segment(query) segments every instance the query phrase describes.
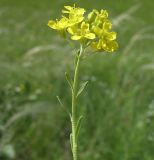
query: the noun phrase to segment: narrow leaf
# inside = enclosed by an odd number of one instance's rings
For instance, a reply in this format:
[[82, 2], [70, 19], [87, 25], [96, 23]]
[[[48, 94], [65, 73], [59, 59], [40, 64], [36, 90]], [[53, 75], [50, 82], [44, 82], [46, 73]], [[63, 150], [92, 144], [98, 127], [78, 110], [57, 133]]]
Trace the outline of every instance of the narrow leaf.
[[67, 81], [73, 91], [73, 82], [70, 76], [67, 72], [65, 72], [65, 76]]
[[72, 132], [70, 135], [70, 141], [72, 153], [73, 153], [73, 143]]
[[76, 132], [76, 139], [77, 141], [78, 137], [80, 130], [83, 117], [84, 116], [80, 116], [77, 123]]
[[77, 97], [81, 94], [87, 85], [88, 83], [88, 81], [87, 81], [83, 83], [80, 88], [77, 94]]
[[59, 103], [62, 109], [71, 117], [71, 115], [68, 109], [66, 109], [66, 108], [62, 102], [59, 96], [56, 96]]

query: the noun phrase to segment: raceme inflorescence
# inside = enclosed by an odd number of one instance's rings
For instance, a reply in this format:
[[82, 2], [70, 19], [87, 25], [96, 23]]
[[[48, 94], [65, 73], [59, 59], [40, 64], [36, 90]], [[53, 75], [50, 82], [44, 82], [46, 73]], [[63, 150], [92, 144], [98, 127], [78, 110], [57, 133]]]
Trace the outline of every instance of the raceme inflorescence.
[[[78, 137], [80, 129], [83, 116], [81, 116], [77, 117], [77, 99], [78, 97], [82, 92], [86, 86], [88, 82], [87, 81], [83, 83], [82, 84], [80, 88], [79, 88], [78, 84], [79, 71], [80, 63], [83, 58], [86, 48], [90, 48], [95, 52], [113, 52], [118, 49], [118, 44], [116, 40], [116, 32], [112, 31], [112, 24], [108, 17], [108, 13], [105, 9], [104, 11], [103, 9], [99, 11], [95, 9], [93, 9], [90, 13], [86, 14], [86, 10], [83, 8], [79, 8], [74, 5], [75, 6], [64, 6], [64, 10], [62, 10], [62, 14], [63, 14], [60, 19], [52, 20], [49, 21], [48, 24], [49, 27], [55, 30], [65, 39], [76, 41], [80, 45], [80, 49], [76, 52], [75, 58], [75, 62], [74, 75], [72, 80], [71, 77], [67, 72], [65, 75], [71, 89], [72, 93], [72, 104], [70, 116], [71, 122], [72, 133], [70, 135], [70, 140], [73, 157], [73, 160], [78, 160]], [[57, 97], [61, 105], [63, 105], [59, 97]]]
[[62, 15], [61, 19], [55, 21], [51, 20], [48, 22], [48, 26], [53, 29], [57, 30], [64, 38], [71, 38], [71, 40], [77, 41], [81, 44], [91, 46], [94, 50], [112, 52], [118, 49], [118, 44], [116, 41], [116, 32], [111, 31], [112, 27], [112, 23], [111, 22], [108, 18], [108, 11], [104, 10], [99, 11], [95, 9], [90, 12], [87, 16], [84, 16], [86, 12], [84, 8], [76, 8], [75, 5], [73, 7], [69, 6], [64, 6], [65, 9], [61, 11], [65, 15]]

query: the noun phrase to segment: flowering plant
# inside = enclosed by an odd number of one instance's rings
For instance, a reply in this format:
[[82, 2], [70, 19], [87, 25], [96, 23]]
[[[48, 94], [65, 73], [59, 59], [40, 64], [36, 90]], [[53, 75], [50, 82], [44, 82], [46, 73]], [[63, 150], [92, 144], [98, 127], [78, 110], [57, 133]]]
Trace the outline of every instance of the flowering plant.
[[[58, 32], [63, 38], [75, 41], [77, 41], [80, 46], [80, 48], [75, 57], [75, 69], [73, 81], [70, 77], [68, 73], [65, 74], [68, 82], [71, 88], [72, 94], [72, 110], [70, 114], [71, 123], [72, 127], [72, 132], [70, 135], [70, 140], [73, 157], [73, 160], [78, 160], [78, 137], [81, 125], [82, 120], [83, 116], [77, 117], [77, 99], [78, 97], [82, 92], [86, 86], [88, 82], [87, 81], [82, 84], [80, 88], [78, 86], [79, 68], [81, 60], [82, 60], [85, 53], [86, 49], [90, 47], [91, 48], [95, 51], [103, 52], [104, 51], [108, 52], [112, 52], [118, 49], [118, 44], [116, 41], [116, 32], [111, 31], [112, 27], [112, 23], [111, 22], [108, 18], [108, 11], [104, 10], [99, 11], [95, 9], [93, 10], [85, 16], [85, 12], [86, 12], [84, 8], [79, 8], [74, 5], [73, 7], [71, 6], [64, 6], [64, 10], [62, 10], [63, 15], [62, 16], [60, 20], [56, 19], [56, 21], [52, 20], [48, 21], [48, 26], [53, 29], [58, 31]], [[58, 97], [59, 102], [62, 104], [60, 98]]]

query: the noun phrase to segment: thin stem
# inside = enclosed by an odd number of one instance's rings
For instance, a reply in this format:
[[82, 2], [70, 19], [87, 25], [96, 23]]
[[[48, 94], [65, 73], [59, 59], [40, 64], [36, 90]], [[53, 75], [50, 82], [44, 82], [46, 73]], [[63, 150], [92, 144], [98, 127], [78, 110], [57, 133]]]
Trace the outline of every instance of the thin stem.
[[76, 103], [77, 105], [77, 95], [78, 83], [79, 69], [81, 57], [81, 56], [83, 52], [83, 48], [81, 44], [80, 48], [80, 52], [77, 58], [77, 61], [75, 65], [75, 70], [73, 83], [72, 98], [72, 117], [71, 121], [72, 125], [72, 146], [73, 160], [77, 160], [78, 159], [77, 148], [78, 150], [76, 135], [77, 119], [77, 113], [76, 111], [77, 107]]

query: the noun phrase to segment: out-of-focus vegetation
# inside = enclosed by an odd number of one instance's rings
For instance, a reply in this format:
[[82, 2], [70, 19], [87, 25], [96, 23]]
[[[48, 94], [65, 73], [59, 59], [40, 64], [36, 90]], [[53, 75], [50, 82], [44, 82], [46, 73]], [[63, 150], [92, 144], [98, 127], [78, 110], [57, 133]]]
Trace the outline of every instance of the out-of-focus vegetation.
[[154, 16], [153, 12], [154, 4], [153, 0], [109, 0], [99, 0], [95, 1], [87, 0], [83, 1], [59, 0], [28, 0], [24, 1], [18, 0], [0, 0], [0, 104], [0, 160], [70, 160], [71, 156], [69, 140], [70, 128], [69, 116], [61, 109], [55, 96], [59, 95], [67, 107], [70, 108], [70, 91], [65, 80], [64, 73], [67, 69], [71, 74], [73, 71], [72, 65], [74, 52], [72, 47], [70, 46], [47, 27], [47, 21], [60, 15], [60, 11], [64, 5], [76, 3], [78, 6], [86, 8], [90, 10], [94, 8], [98, 9], [102, 8], [110, 11], [110, 17], [114, 22], [114, 30], [117, 30], [120, 47], [119, 51], [114, 54], [99, 53], [86, 59], [82, 64], [82, 80], [88, 80], [89, 84], [86, 91], [80, 99], [80, 111], [85, 117], [80, 136], [79, 149], [81, 160], [154, 160], [154, 53]]

